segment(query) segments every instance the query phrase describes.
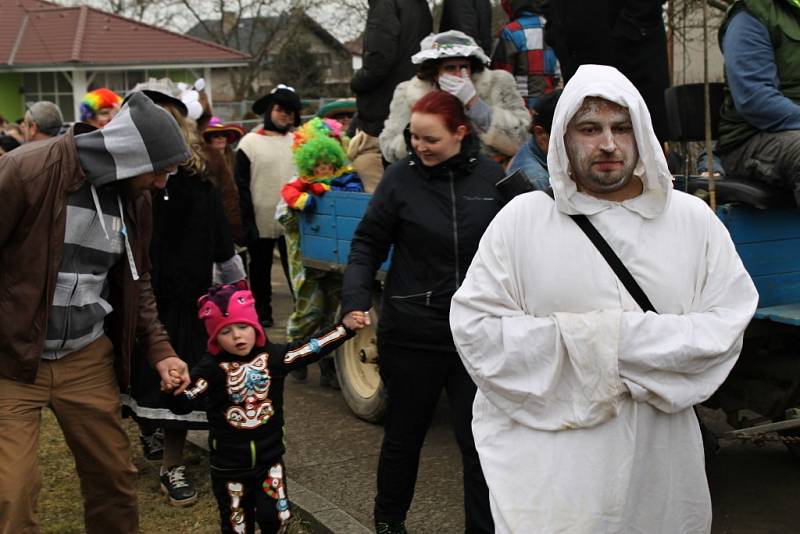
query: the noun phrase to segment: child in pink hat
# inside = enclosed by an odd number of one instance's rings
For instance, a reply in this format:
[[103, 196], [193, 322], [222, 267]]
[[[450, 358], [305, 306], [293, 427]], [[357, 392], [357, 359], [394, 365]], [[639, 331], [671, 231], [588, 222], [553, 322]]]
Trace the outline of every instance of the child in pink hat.
[[[222, 532], [253, 532], [257, 522], [263, 534], [279, 532], [290, 516], [285, 480], [283, 428], [283, 389], [286, 373], [319, 360], [354, 335], [354, 331], [339, 323], [314, 335], [309, 339], [288, 345], [271, 343], [267, 338], [256, 313], [255, 301], [245, 281], [213, 288], [198, 301], [199, 317], [204, 323], [208, 336], [208, 352], [191, 371], [192, 384], [182, 396], [170, 396], [170, 407], [176, 413], [187, 413], [201, 406], [206, 410], [209, 426], [210, 462], [213, 491], [219, 506]], [[357, 330], [364, 323], [350, 323]]]

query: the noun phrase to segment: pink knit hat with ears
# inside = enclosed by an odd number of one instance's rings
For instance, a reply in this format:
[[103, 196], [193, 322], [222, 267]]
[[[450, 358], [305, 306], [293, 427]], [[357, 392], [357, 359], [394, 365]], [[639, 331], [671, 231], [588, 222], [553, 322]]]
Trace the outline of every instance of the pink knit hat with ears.
[[255, 300], [245, 280], [234, 283], [222, 285], [211, 288], [208, 293], [198, 300], [198, 317], [203, 320], [208, 334], [207, 348], [210, 354], [217, 355], [221, 350], [217, 342], [217, 336], [224, 327], [234, 324], [246, 324], [252, 326], [256, 332], [256, 346], [266, 346], [266, 335], [259, 322], [255, 307]]

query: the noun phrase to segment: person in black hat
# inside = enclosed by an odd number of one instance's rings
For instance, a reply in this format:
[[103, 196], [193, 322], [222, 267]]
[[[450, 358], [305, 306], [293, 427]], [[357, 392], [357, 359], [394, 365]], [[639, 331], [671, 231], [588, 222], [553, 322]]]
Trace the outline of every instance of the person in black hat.
[[255, 113], [264, 116], [264, 126], [245, 135], [238, 144], [235, 167], [235, 177], [239, 192], [243, 240], [249, 250], [251, 287], [256, 303], [256, 309], [262, 323], [268, 327], [274, 324], [271, 303], [271, 271], [274, 247], [278, 245], [282, 265], [288, 284], [291, 289], [286, 246], [282, 227], [274, 217], [282, 186], [297, 174], [292, 156], [292, 129], [300, 125], [301, 100], [293, 88], [280, 84], [269, 93], [255, 102], [252, 109]]

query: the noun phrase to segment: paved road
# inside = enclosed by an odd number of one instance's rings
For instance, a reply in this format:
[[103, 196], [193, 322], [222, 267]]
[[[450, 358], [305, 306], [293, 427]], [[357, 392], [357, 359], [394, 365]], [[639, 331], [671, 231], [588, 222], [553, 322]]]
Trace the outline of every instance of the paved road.
[[[382, 432], [380, 427], [359, 420], [350, 414], [339, 392], [318, 386], [318, 366], [309, 369], [309, 381], [300, 385], [290, 378], [287, 382], [285, 407], [287, 448], [286, 463], [291, 478], [342, 509], [366, 526], [370, 526], [375, 486], [375, 473]], [[726, 442], [709, 470], [714, 506], [714, 534], [779, 534], [800, 533], [800, 524], [795, 513], [800, 485], [800, 461], [796, 460], [778, 443], [761, 448], [752, 445]], [[463, 532], [461, 472], [458, 450], [448, 421], [449, 410], [443, 397], [423, 450], [416, 494], [407, 522], [410, 532], [417, 534], [442, 534]], [[273, 339], [280, 339], [291, 304], [280, 271], [273, 273], [277, 325], [268, 332]]]

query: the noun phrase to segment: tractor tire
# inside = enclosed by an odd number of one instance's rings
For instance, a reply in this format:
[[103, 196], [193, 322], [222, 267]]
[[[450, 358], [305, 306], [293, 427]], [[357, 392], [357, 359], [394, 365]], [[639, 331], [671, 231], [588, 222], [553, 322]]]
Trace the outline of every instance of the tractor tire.
[[387, 396], [379, 372], [379, 367], [377, 359], [377, 331], [378, 315], [375, 308], [370, 311], [371, 325], [359, 331], [357, 335], [341, 346], [335, 353], [335, 362], [337, 375], [344, 399], [351, 411], [359, 418], [371, 423], [381, 423], [387, 407]]

